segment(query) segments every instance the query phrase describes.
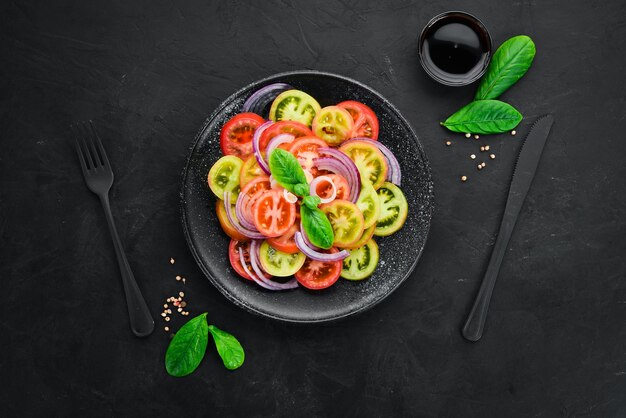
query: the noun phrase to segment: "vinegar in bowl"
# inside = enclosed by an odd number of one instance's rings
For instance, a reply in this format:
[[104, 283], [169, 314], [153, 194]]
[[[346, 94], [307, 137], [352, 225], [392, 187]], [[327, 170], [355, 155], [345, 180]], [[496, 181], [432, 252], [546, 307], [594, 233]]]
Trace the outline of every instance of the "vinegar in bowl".
[[491, 38], [486, 28], [477, 18], [464, 12], [446, 12], [435, 17], [427, 24], [420, 35], [419, 50], [421, 64], [427, 73], [434, 79], [443, 84], [454, 86], [468, 85], [477, 80], [483, 75], [490, 61], [492, 48]]

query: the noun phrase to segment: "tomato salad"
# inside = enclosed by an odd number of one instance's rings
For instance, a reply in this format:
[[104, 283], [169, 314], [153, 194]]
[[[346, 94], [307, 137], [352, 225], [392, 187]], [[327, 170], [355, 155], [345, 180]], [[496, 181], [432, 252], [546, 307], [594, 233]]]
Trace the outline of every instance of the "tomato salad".
[[217, 198], [216, 211], [221, 227], [231, 239], [228, 251], [230, 263], [238, 275], [270, 290], [292, 289], [301, 285], [309, 289], [318, 290], [330, 287], [341, 277], [348, 280], [362, 280], [372, 275], [379, 261], [379, 251], [374, 237], [386, 237], [397, 231], [404, 225], [408, 211], [407, 202], [400, 187], [401, 175], [399, 164], [393, 153], [379, 141], [379, 122], [373, 110], [365, 104], [351, 100], [323, 107], [310, 95], [283, 83], [274, 83], [252, 94], [244, 104], [242, 111], [224, 124], [219, 138], [223, 155], [211, 168], [208, 174], [208, 185]]

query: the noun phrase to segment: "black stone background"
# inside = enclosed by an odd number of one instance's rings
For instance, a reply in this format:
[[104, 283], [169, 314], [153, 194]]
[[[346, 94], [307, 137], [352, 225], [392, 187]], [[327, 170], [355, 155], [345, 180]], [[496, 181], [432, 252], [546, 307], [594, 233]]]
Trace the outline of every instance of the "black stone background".
[[[0, 7], [0, 176], [1, 378], [0, 402], [3, 416], [331, 416], [626, 417], [626, 189], [626, 81], [626, 3], [619, 1], [386, 1], [59, 1], [4, 1]], [[362, 315], [326, 325], [289, 325], [255, 317], [231, 304], [201, 275], [185, 243], [180, 222], [179, 198], [180, 176], [190, 144], [204, 120], [221, 101], [245, 84], [277, 72], [313, 68], [352, 77], [377, 89], [399, 108], [418, 133], [432, 164], [437, 205], [426, 250], [413, 275], [383, 303]], [[497, 44], [516, 34], [530, 34], [538, 46], [536, 61], [524, 79], [501, 97], [525, 114], [517, 136], [503, 134], [475, 141], [445, 132], [437, 123], [472, 98], [475, 87], [448, 88], [431, 81], [421, 69], [416, 52], [418, 31], [433, 15], [449, 9], [464, 9], [482, 18]], [[162, 360], [169, 340], [159, 316], [155, 333], [142, 341], [131, 336], [116, 260], [99, 201], [84, 186], [68, 128], [70, 121], [92, 118], [105, 142], [117, 176], [111, 195], [113, 210], [131, 265], [156, 318], [166, 297], [184, 290], [193, 313], [207, 311], [211, 322], [237, 335], [248, 352], [244, 366], [235, 372], [226, 371], [212, 352], [193, 375], [179, 380], [166, 375]], [[463, 340], [459, 331], [482, 278], [497, 231], [517, 153], [530, 124], [547, 111], [555, 114], [556, 122], [502, 266], [483, 340], [473, 345]], [[497, 156], [480, 174], [468, 157], [480, 144], [489, 144]], [[177, 273], [189, 278], [185, 287], [173, 280]], [[178, 328], [183, 321], [176, 315], [170, 326]]]

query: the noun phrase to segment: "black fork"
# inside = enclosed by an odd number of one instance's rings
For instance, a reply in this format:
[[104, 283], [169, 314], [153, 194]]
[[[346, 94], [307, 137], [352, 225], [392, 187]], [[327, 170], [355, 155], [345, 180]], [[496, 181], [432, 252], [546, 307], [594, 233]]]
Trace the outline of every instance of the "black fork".
[[122, 244], [117, 232], [110, 207], [108, 194], [113, 182], [114, 176], [107, 155], [91, 121], [77, 123], [71, 126], [74, 134], [76, 149], [85, 181], [89, 189], [99, 197], [102, 204], [113, 241], [125, 292], [130, 320], [131, 331], [137, 336], [142, 337], [150, 335], [154, 329], [154, 322], [147, 305], [136, 282], [124, 252]]

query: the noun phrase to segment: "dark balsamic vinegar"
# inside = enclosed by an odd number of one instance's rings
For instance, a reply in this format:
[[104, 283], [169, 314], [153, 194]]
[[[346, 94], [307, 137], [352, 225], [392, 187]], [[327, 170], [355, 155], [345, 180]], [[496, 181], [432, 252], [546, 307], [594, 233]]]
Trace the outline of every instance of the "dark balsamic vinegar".
[[478, 78], [488, 63], [491, 45], [490, 38], [483, 26], [461, 14], [456, 15], [452, 14], [435, 22], [424, 30], [421, 50], [423, 63], [426, 69], [437, 79], [447, 84], [458, 85], [466, 84]]

